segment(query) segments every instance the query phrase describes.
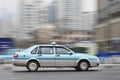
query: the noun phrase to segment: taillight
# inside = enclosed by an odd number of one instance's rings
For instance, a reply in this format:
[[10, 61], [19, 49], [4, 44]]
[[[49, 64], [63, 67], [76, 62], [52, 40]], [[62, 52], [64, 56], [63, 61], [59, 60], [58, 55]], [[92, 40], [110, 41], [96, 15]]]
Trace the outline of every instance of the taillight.
[[18, 58], [18, 54], [16, 52], [14, 55], [14, 58]]
[[20, 52], [20, 50], [17, 51]]

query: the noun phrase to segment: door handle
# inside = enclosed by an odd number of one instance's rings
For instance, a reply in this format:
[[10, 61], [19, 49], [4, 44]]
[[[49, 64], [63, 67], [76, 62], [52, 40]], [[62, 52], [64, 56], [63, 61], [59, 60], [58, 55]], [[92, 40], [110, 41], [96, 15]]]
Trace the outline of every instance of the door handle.
[[38, 54], [38, 56], [43, 56], [40, 54]]
[[56, 57], [57, 55], [57, 57], [61, 55], [57, 54]]

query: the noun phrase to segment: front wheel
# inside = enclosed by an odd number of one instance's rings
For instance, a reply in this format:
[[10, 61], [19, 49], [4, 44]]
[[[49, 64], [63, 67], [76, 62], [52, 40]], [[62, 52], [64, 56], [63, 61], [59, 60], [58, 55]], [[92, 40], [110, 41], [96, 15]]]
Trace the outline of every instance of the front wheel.
[[29, 63], [28, 61], [27, 68], [28, 70], [32, 72], [34, 72], [38, 70], [38, 63], [35, 61], [30, 61]]
[[79, 62], [76, 68], [76, 70], [78, 70], [81, 71], [79, 70], [83, 71], [87, 71], [89, 67], [89, 63], [86, 61], [83, 61]]

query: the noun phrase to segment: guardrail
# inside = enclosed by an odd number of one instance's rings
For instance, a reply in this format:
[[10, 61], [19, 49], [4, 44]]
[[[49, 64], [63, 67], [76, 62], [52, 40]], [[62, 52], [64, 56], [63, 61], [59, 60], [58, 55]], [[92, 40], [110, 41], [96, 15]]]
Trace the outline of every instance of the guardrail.
[[106, 52], [102, 53], [98, 53], [97, 55], [99, 58], [101, 63], [104, 64], [120, 64], [120, 52]]

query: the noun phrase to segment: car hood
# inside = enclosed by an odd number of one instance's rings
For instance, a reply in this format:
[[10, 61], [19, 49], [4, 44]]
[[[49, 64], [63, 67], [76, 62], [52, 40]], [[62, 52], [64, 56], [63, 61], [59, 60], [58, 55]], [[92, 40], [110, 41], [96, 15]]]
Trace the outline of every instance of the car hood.
[[82, 53], [76, 53], [76, 57], [80, 57], [93, 58], [98, 58], [96, 56], [88, 54]]

